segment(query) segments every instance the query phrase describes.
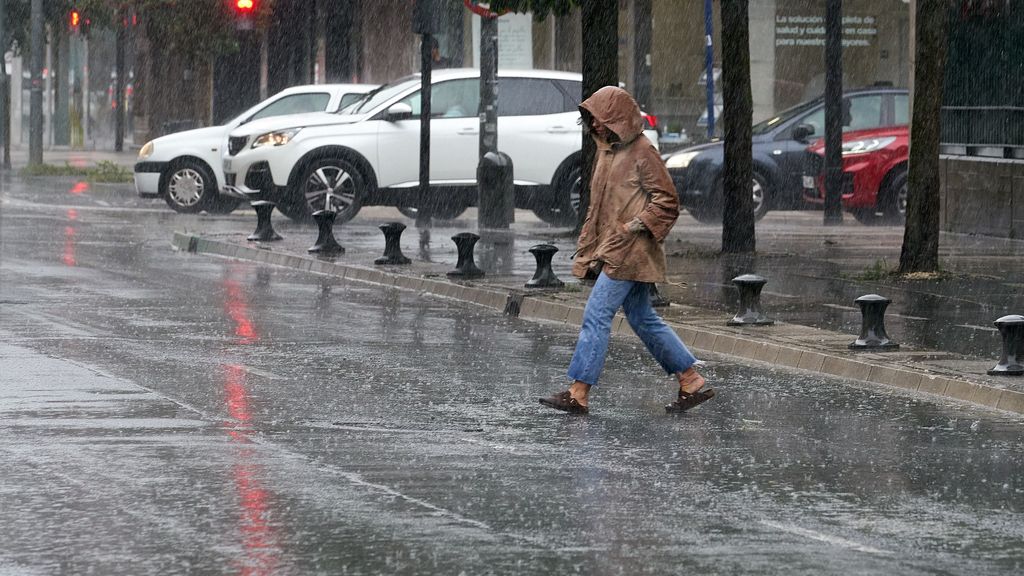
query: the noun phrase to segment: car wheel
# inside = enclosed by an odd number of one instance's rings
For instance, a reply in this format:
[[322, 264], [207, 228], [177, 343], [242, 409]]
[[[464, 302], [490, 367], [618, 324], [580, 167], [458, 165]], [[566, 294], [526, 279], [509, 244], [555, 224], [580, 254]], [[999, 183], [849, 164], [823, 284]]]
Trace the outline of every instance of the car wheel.
[[533, 212], [543, 221], [556, 226], [575, 226], [579, 219], [582, 189], [582, 166], [580, 157], [576, 157], [561, 168], [553, 181], [552, 190], [552, 196], [549, 203], [534, 207]]
[[197, 213], [208, 208], [217, 194], [216, 189], [216, 180], [207, 167], [201, 163], [191, 160], [182, 160], [173, 164], [166, 176], [163, 193], [164, 198], [169, 207], [180, 213]]
[[326, 157], [313, 160], [305, 167], [299, 180], [298, 190], [288, 192], [279, 205], [280, 211], [292, 220], [302, 222], [311, 220], [313, 212], [326, 208], [326, 197], [330, 193], [330, 205], [336, 213], [335, 224], [339, 224], [349, 221], [359, 212], [366, 191], [364, 177], [354, 164], [342, 158]]
[[[723, 179], [719, 178], [716, 185], [717, 194], [715, 199], [710, 199], [705, 203], [698, 205], [686, 206], [687, 211], [699, 222], [711, 224], [722, 222], [722, 211], [724, 203], [724, 184]], [[764, 177], [754, 171], [751, 188], [755, 221], [762, 219], [770, 209], [770, 190]]]
[[[435, 206], [433, 211], [432, 218], [439, 220], [452, 220], [462, 215], [468, 207], [464, 205], [444, 205], [442, 206]], [[399, 206], [398, 211], [410, 219], [416, 219], [418, 216], [418, 208], [407, 206]]]
[[754, 210], [755, 222], [761, 219], [768, 213], [770, 206], [770, 201], [769, 188], [764, 177], [754, 171], [752, 183], [752, 194], [754, 206]]
[[906, 220], [907, 199], [908, 191], [908, 181], [907, 168], [899, 168], [889, 180], [887, 185], [880, 196], [878, 210], [882, 213], [885, 223], [892, 224], [904, 224]]

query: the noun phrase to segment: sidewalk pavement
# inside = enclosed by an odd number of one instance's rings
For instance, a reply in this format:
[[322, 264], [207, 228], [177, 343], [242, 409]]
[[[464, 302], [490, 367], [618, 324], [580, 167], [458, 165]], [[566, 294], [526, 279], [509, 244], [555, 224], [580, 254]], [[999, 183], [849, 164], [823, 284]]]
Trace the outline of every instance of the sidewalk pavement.
[[[658, 310], [697, 354], [717, 353], [751, 361], [921, 392], [1016, 413], [1024, 413], [1024, 377], [990, 376], [985, 373], [998, 360], [1002, 343], [991, 322], [1002, 315], [1024, 313], [1024, 241], [943, 234], [941, 243], [942, 275], [911, 280], [891, 278], [883, 272], [898, 261], [902, 227], [866, 227], [849, 221], [842, 227], [823, 226], [821, 212], [772, 212], [758, 224], [758, 251], [756, 255], [728, 256], [719, 254], [721, 227], [700, 225], [684, 213], [666, 242], [670, 277], [657, 288], [673, 304]], [[347, 252], [336, 258], [313, 257], [306, 251], [317, 239], [316, 229], [291, 224], [275, 214], [273, 223], [285, 240], [269, 243], [247, 241], [256, 219], [236, 219], [228, 233], [176, 232], [171, 243], [180, 251], [251, 261], [460, 300], [528, 320], [580, 325], [588, 290], [569, 274], [574, 241], [568, 231], [523, 218], [506, 231], [477, 231], [473, 209], [456, 221], [436, 223], [432, 229], [418, 230], [411, 226], [402, 237], [402, 250], [414, 263], [404, 266], [377, 266], [373, 261], [383, 254], [384, 239], [377, 227], [390, 219], [387, 209], [365, 209], [359, 217], [333, 231]], [[852, 300], [873, 291], [893, 299], [885, 320], [891, 338], [902, 345], [897, 352], [855, 352], [847, 347], [859, 334], [861, 317]], [[766, 314], [777, 322], [770, 326], [726, 326], [738, 307], [738, 295], [730, 279], [748, 271], [768, 278], [761, 300]], [[464, 281], [449, 277], [458, 257], [450, 236], [463, 230], [481, 234], [475, 260], [487, 275], [482, 278]], [[567, 284], [561, 289], [525, 289], [537, 266], [529, 247], [548, 242], [559, 248], [553, 263], [554, 273]], [[621, 314], [612, 326], [616, 334], [632, 333]]]
[[[50, 165], [61, 166], [68, 164], [75, 167], [82, 168], [94, 167], [101, 162], [111, 162], [128, 170], [132, 170], [137, 159], [138, 147], [133, 146], [126, 143], [122, 152], [114, 152], [112, 142], [107, 150], [75, 150], [68, 147], [56, 147], [43, 150], [43, 162]], [[11, 159], [12, 169], [18, 170], [28, 165], [29, 151], [27, 146], [11, 145]]]

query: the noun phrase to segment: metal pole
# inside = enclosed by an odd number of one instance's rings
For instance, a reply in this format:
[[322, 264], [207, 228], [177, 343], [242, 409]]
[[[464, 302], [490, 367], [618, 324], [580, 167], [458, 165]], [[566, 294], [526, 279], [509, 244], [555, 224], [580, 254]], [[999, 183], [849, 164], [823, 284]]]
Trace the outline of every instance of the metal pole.
[[842, 0], [827, 0], [826, 5], [825, 26], [826, 30], [825, 51], [826, 78], [825, 85], [825, 186], [824, 225], [840, 225], [843, 221], [841, 199], [843, 179], [841, 148], [842, 144], [843, 112], [842, 90]]
[[706, 51], [705, 50], [706, 82], [707, 114], [708, 116], [707, 129], [708, 139], [714, 138], [715, 126], [715, 117], [714, 96], [715, 92], [713, 74], [713, 19], [712, 0], [705, 0], [704, 10]]
[[497, 18], [481, 17], [480, 42], [480, 87], [481, 105], [479, 151], [481, 158], [489, 152], [497, 152], [497, 79], [498, 57], [498, 23]]
[[419, 183], [416, 224], [417, 228], [429, 228], [431, 224], [432, 210], [430, 203], [429, 175], [430, 161], [430, 132], [432, 51], [433, 35], [429, 33], [423, 33], [421, 47], [421, 102]]
[[125, 90], [126, 80], [125, 51], [127, 22], [123, 9], [119, 8], [116, 13], [117, 20], [115, 61], [116, 71], [116, 102], [117, 106], [115, 110], [115, 142], [114, 151], [119, 152], [123, 151], [125, 131]]
[[30, 107], [30, 132], [29, 165], [40, 165], [43, 161], [43, 87], [44, 27], [42, 0], [32, 0], [30, 16], [31, 54]]
[[2, 166], [5, 170], [10, 168], [9, 142], [9, 121], [8, 86], [5, 57], [7, 46], [7, 41], [5, 33], [6, 25], [6, 0], [0, 0], [0, 145], [4, 150], [3, 162]]

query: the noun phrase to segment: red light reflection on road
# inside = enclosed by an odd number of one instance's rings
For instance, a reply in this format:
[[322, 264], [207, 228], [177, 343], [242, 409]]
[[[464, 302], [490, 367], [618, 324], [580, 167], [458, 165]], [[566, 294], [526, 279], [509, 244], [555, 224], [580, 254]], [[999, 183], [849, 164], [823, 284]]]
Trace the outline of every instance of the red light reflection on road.
[[77, 266], [76, 253], [76, 241], [75, 239], [76, 231], [73, 226], [66, 226], [64, 229], [64, 243], [62, 257], [62, 262], [68, 266]]
[[84, 181], [79, 181], [73, 185], [69, 192], [74, 195], [81, 195], [89, 191], [90, 187], [89, 183]]
[[227, 278], [222, 281], [226, 293], [224, 305], [226, 313], [235, 323], [235, 335], [239, 337], [239, 344], [249, 344], [258, 340], [258, 336], [250, 319], [244, 293], [237, 281]]
[[256, 454], [251, 437], [252, 433], [250, 426], [252, 417], [248, 404], [246, 385], [247, 373], [243, 367], [235, 365], [223, 365], [225, 400], [230, 418], [224, 424], [233, 441], [239, 444], [232, 469], [232, 473], [240, 507], [238, 519], [244, 554], [232, 563], [238, 574], [249, 576], [266, 576], [275, 572], [281, 550], [269, 522], [272, 495], [263, 488], [258, 480], [262, 474], [262, 467], [253, 461]]

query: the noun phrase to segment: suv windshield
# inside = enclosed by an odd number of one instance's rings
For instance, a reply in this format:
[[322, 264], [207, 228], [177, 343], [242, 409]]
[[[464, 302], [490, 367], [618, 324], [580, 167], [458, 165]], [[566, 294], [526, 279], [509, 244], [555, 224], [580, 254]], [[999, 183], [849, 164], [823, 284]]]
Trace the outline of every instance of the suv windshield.
[[411, 75], [399, 79], [392, 83], [385, 84], [367, 93], [359, 100], [341, 109], [338, 113], [347, 114], [354, 114], [362, 112], [368, 112], [414, 85], [420, 82], [419, 75]]

